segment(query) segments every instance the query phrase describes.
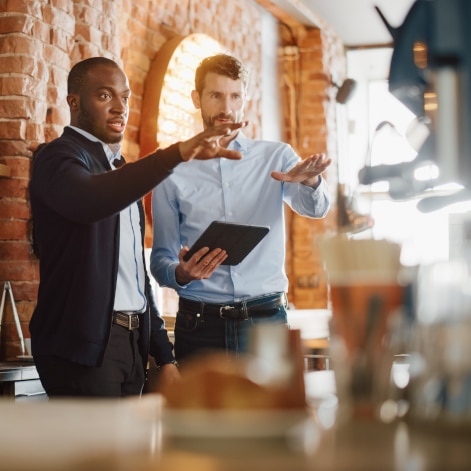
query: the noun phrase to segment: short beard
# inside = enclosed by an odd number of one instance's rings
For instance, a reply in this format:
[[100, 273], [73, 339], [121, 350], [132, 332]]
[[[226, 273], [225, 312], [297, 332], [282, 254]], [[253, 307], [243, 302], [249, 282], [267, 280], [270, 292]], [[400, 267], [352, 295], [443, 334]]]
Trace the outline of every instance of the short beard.
[[216, 119], [224, 119], [229, 120], [231, 123], [235, 123], [235, 120], [232, 114], [228, 115], [221, 113], [219, 115], [212, 117], [203, 117], [203, 121], [205, 125], [207, 128], [211, 128], [215, 127], [215, 123]]
[[103, 142], [107, 144], [116, 144], [121, 142], [124, 136], [120, 135], [115, 136], [106, 134], [97, 128], [95, 125], [91, 115], [87, 110], [81, 108], [81, 109], [77, 118], [78, 127], [83, 130], [88, 132]]

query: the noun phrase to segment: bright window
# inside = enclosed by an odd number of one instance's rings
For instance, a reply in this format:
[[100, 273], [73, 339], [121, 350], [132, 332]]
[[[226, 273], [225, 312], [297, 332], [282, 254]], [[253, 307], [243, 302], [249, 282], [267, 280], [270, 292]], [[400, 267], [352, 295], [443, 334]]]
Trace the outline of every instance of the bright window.
[[375, 222], [373, 228], [355, 236], [381, 238], [399, 242], [402, 246], [402, 260], [405, 265], [425, 264], [449, 258], [450, 248], [450, 219], [456, 220], [455, 214], [460, 214], [471, 209], [470, 202], [452, 205], [431, 213], [423, 213], [416, 209], [420, 196], [411, 199], [393, 200], [389, 194], [389, 183], [385, 181], [367, 185], [360, 185], [358, 179], [358, 171], [366, 165], [394, 164], [413, 160], [417, 153], [413, 146], [412, 132], [415, 120], [415, 115], [389, 92], [387, 79], [392, 49], [378, 49], [373, 50], [348, 51], [348, 75], [358, 81], [357, 90], [351, 101], [347, 104], [348, 134], [348, 142], [346, 155], [340, 156], [340, 164], [344, 169], [338, 173], [353, 194], [357, 212], [371, 214]]

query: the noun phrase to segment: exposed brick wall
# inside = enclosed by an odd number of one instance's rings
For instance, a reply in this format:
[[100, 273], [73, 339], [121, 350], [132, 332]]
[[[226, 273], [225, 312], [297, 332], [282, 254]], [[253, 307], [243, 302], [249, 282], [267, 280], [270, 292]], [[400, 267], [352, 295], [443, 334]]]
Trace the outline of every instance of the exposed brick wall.
[[[261, 21], [263, 10], [254, 0], [100, 0], [0, 0], [0, 163], [8, 166], [11, 171], [10, 178], [0, 178], [0, 289], [6, 279], [11, 282], [23, 331], [28, 336], [28, 323], [35, 305], [38, 280], [38, 265], [30, 250], [30, 212], [27, 189], [32, 152], [39, 143], [51, 140], [61, 134], [63, 127], [70, 121], [66, 102], [66, 78], [71, 66], [79, 60], [96, 55], [108, 56], [121, 63], [129, 77], [132, 90], [131, 111], [123, 148], [128, 159], [133, 160], [140, 158], [139, 137], [140, 113], [146, 77], [152, 61], [163, 44], [173, 37], [197, 32], [208, 34], [245, 62], [251, 73], [251, 98], [246, 114], [252, 123], [248, 133], [253, 137], [260, 137], [260, 105]], [[330, 58], [343, 55], [330, 38], [323, 38], [317, 30], [307, 31], [300, 26], [299, 35], [301, 52], [300, 73], [296, 93], [303, 92], [302, 100], [297, 96], [298, 127], [295, 138], [290, 127], [286, 122], [286, 137], [304, 157], [312, 152], [327, 151], [336, 153], [330, 127], [334, 122], [329, 104], [328, 70]], [[319, 273], [317, 257], [312, 247], [313, 240], [332, 219], [315, 224], [292, 218], [290, 245], [296, 249], [289, 253], [291, 284], [297, 307], [315, 307], [316, 303], [326, 304], [322, 291], [311, 295], [312, 288], [305, 288]], [[13, 357], [18, 354], [18, 339], [10, 305], [7, 299], [2, 333], [0, 357]], [[287, 95], [285, 86], [280, 92]], [[333, 171], [332, 187], [336, 180]]]
[[[290, 35], [285, 41], [288, 46], [282, 61], [284, 74], [285, 118], [284, 128], [286, 132], [286, 138], [304, 159], [314, 153], [324, 152], [334, 160], [325, 175], [331, 191], [332, 208], [327, 217], [320, 220], [312, 220], [288, 211], [287, 223], [288, 245], [286, 266], [290, 281], [289, 302], [299, 309], [328, 308], [328, 290], [326, 276], [317, 246], [317, 240], [327, 232], [334, 232], [337, 226], [336, 207], [337, 158], [335, 89], [332, 85], [332, 77], [337, 81], [339, 77], [343, 80], [345, 72], [345, 56], [342, 43], [327, 30], [291, 28]], [[292, 99], [295, 106], [289, 105]]]

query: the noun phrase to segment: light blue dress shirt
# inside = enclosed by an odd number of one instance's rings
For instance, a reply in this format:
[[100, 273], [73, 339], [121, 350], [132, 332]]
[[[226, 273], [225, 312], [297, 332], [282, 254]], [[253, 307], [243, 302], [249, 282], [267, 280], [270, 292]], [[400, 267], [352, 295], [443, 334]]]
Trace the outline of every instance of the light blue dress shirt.
[[[272, 293], [287, 291], [288, 281], [285, 271], [285, 234], [284, 201], [299, 214], [314, 218], [324, 217], [329, 209], [328, 187], [324, 179], [316, 189], [297, 183], [284, 183], [273, 179], [270, 174], [273, 170], [286, 172], [299, 162], [300, 158], [288, 144], [249, 139], [240, 131], [229, 147], [241, 151], [243, 160], [234, 161], [222, 158], [203, 161], [195, 160], [177, 166], [171, 174], [154, 189], [152, 199], [153, 227], [153, 246], [151, 254], [151, 272], [161, 286], [173, 288], [184, 298], [211, 303], [238, 302], [242, 300]], [[221, 265], [209, 279], [193, 281], [181, 287], [175, 280], [175, 269], [178, 264], [178, 254], [184, 244], [190, 247], [213, 220], [270, 227], [269, 233], [238, 266]]]
[[[147, 303], [145, 295], [145, 268], [142, 256], [142, 248], [139, 209], [136, 202], [129, 206], [120, 212], [120, 236], [119, 259], [118, 273], [114, 305], [114, 310], [126, 312], [144, 312]], [[92, 141], [101, 143], [112, 169], [115, 169], [113, 161], [121, 157], [120, 149], [114, 153], [108, 145], [91, 134], [81, 129], [74, 126], [69, 126], [73, 129]]]

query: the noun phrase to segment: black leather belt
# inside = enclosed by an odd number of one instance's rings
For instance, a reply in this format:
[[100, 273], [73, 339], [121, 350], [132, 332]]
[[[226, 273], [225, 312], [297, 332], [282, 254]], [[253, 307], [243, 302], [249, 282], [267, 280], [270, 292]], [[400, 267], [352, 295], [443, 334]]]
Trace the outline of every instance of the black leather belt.
[[134, 313], [135, 314], [130, 314], [118, 311], [113, 311], [113, 315], [112, 320], [114, 324], [127, 328], [129, 330], [133, 330], [139, 328], [140, 322], [140, 314]]
[[250, 317], [258, 317], [269, 316], [275, 314], [280, 306], [285, 304], [285, 296], [283, 292], [276, 295], [250, 299], [238, 303], [216, 304], [210, 304], [202, 302], [193, 301], [183, 298], [179, 298], [179, 307], [184, 310], [188, 310], [200, 313], [202, 315], [207, 314], [212, 315], [216, 315], [223, 319], [247, 319]]

